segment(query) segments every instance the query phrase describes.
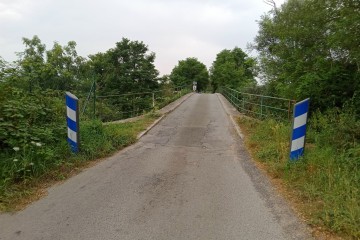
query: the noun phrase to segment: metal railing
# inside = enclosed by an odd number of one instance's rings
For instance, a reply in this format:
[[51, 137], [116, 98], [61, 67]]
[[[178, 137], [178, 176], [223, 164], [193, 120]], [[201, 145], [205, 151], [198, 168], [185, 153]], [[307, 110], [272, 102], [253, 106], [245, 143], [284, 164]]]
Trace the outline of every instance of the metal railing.
[[220, 88], [220, 93], [222, 93], [236, 109], [245, 114], [254, 117], [262, 119], [268, 117], [279, 119], [291, 119], [292, 113], [292, 107], [296, 102], [295, 100], [255, 94], [246, 93], [242, 92], [226, 87]]
[[[85, 118], [97, 118], [104, 122], [120, 120], [135, 117], [151, 111], [155, 109], [159, 109], [171, 102], [191, 91], [189, 86], [182, 86], [180, 87], [171, 87], [156, 91], [132, 93], [115, 94], [101, 95], [97, 95], [92, 92], [86, 97], [82, 107], [81, 115]], [[91, 102], [93, 104], [87, 104]], [[87, 105], [91, 105], [88, 108]]]

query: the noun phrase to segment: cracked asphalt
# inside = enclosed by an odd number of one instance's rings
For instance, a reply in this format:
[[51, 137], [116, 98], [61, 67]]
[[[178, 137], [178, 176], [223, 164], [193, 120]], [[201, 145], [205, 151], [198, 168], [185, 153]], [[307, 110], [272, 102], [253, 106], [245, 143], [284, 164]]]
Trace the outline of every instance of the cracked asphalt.
[[24, 210], [13, 214], [0, 214], [0, 239], [24, 239], [28, 240], [49, 239], [53, 240], [60, 239], [119, 239], [123, 240], [144, 239], [164, 240], [175, 239], [258, 239], [274, 240], [291, 239], [311, 239], [306, 228], [295, 216], [282, 198], [278, 196], [265, 177], [254, 167], [242, 142], [236, 133], [220, 101], [221, 96], [213, 94], [194, 94], [132, 146], [61, 184], [50, 188], [48, 196], [32, 204]]

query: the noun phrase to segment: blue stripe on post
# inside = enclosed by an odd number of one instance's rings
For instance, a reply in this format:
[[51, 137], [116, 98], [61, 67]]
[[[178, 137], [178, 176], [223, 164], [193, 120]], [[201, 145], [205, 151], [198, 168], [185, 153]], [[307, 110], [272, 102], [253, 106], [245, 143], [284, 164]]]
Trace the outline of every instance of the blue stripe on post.
[[77, 129], [77, 123], [72, 120], [69, 118], [67, 118], [67, 124], [69, 128], [75, 132], [79, 131]]
[[305, 136], [306, 130], [306, 124], [302, 126], [295, 129], [293, 129], [292, 140], [294, 140], [302, 137]]
[[297, 117], [307, 112], [308, 112], [309, 104], [309, 99], [307, 99], [305, 100], [300, 102], [295, 105], [294, 117]]
[[[298, 160], [304, 153], [305, 141], [300, 139], [301, 138], [305, 139], [306, 131], [306, 126], [307, 118], [308, 114], [304, 115], [302, 114], [308, 113], [309, 107], [309, 103], [310, 99], [308, 98], [294, 105], [294, 112], [293, 127], [291, 140], [290, 153], [290, 160]], [[295, 127], [295, 119], [297, 123], [296, 125], [299, 125], [299, 122], [304, 124], [305, 125]], [[305, 121], [304, 121], [305, 115], [306, 117]], [[295, 149], [292, 152], [291, 149]]]
[[77, 111], [77, 100], [74, 99], [67, 95], [66, 98], [66, 105], [70, 108], [75, 111]]
[[78, 150], [78, 144], [70, 139], [69, 137], [68, 140], [67, 138], [69, 145], [70, 143], [71, 150], [74, 152], [78, 152], [79, 148]]
[[65, 97], [66, 102], [66, 106], [74, 111], [76, 115], [76, 119], [71, 119], [70, 117], [74, 118], [73, 113], [70, 114], [71, 111], [67, 111], [67, 114], [73, 115], [71, 116], [67, 116], [68, 136], [68, 141], [72, 151], [76, 153], [79, 151], [79, 132], [78, 113], [79, 115], [78, 108], [78, 98], [74, 95], [69, 92], [66, 92], [66, 99]]
[[304, 152], [304, 148], [300, 148], [300, 149], [293, 151], [290, 153], [290, 159], [293, 160], [298, 159], [302, 156]]

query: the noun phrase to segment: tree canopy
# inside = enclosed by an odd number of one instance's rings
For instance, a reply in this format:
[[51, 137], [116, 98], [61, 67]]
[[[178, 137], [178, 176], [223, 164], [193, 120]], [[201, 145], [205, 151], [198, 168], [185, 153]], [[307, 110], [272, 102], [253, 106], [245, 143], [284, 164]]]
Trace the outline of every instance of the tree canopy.
[[63, 46], [55, 42], [51, 50], [46, 50], [46, 47], [36, 35], [31, 39], [23, 38], [23, 42], [25, 46], [25, 51], [18, 53], [19, 59], [15, 68], [17, 69], [16, 74], [11, 75], [21, 86], [27, 86], [30, 92], [37, 88], [44, 89], [65, 90], [69, 90], [74, 87], [75, 82], [79, 80], [79, 70], [84, 60], [83, 58], [78, 56], [76, 50], [76, 43], [73, 41], [69, 41], [67, 45]]
[[197, 81], [197, 90], [200, 91], [205, 91], [209, 83], [209, 74], [207, 69], [205, 65], [202, 63], [196, 58], [187, 58], [187, 59], [179, 61], [178, 65], [174, 67], [170, 75], [170, 78], [173, 83], [177, 86], [181, 86], [185, 85], [189, 86], [192, 85], [193, 81]]
[[237, 89], [241, 89], [245, 87], [257, 85], [254, 78], [253, 69], [255, 65], [255, 59], [248, 57], [246, 53], [241, 50], [243, 49], [236, 47], [232, 50], [228, 50], [226, 49], [217, 54], [216, 59], [213, 63], [210, 72], [210, 77], [213, 88], [215, 92], [219, 86], [225, 86]]
[[116, 46], [104, 53], [100, 53], [90, 56], [90, 65], [97, 77], [100, 88], [99, 90], [103, 93], [114, 93], [141, 92], [156, 89], [158, 85], [157, 81], [159, 73], [156, 69], [154, 63], [155, 57], [155, 53], [152, 52], [148, 53], [148, 47], [143, 42], [135, 41], [131, 41], [123, 37], [122, 41], [116, 43]]
[[360, 39], [360, 2], [352, 0], [289, 0], [280, 7], [269, 14], [264, 15], [259, 23], [260, 29], [255, 40], [254, 48], [260, 53], [260, 63], [263, 79], [268, 85], [270, 94], [299, 99], [311, 97], [313, 106], [322, 109], [333, 107], [342, 107], [344, 103], [354, 100], [360, 106], [359, 94], [360, 90], [360, 49], [359, 45]]

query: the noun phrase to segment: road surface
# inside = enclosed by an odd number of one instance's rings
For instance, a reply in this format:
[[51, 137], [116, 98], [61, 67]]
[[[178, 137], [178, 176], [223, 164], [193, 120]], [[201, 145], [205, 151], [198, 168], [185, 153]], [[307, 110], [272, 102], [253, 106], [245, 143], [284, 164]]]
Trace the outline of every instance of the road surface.
[[34, 203], [24, 210], [12, 215], [8, 214], [0, 214], [0, 239], [48, 240], [67, 239], [102, 239], [106, 240], [117, 239], [125, 240], [144, 239], [164, 240], [179, 239], [207, 240], [216, 239], [254, 239], [258, 240], [309, 239], [305, 228], [290, 211], [282, 199], [276, 195], [265, 177], [260, 174], [252, 164], [222, 105], [219, 97], [214, 94], [194, 94], [132, 146], [61, 184], [50, 189], [48, 196]]

